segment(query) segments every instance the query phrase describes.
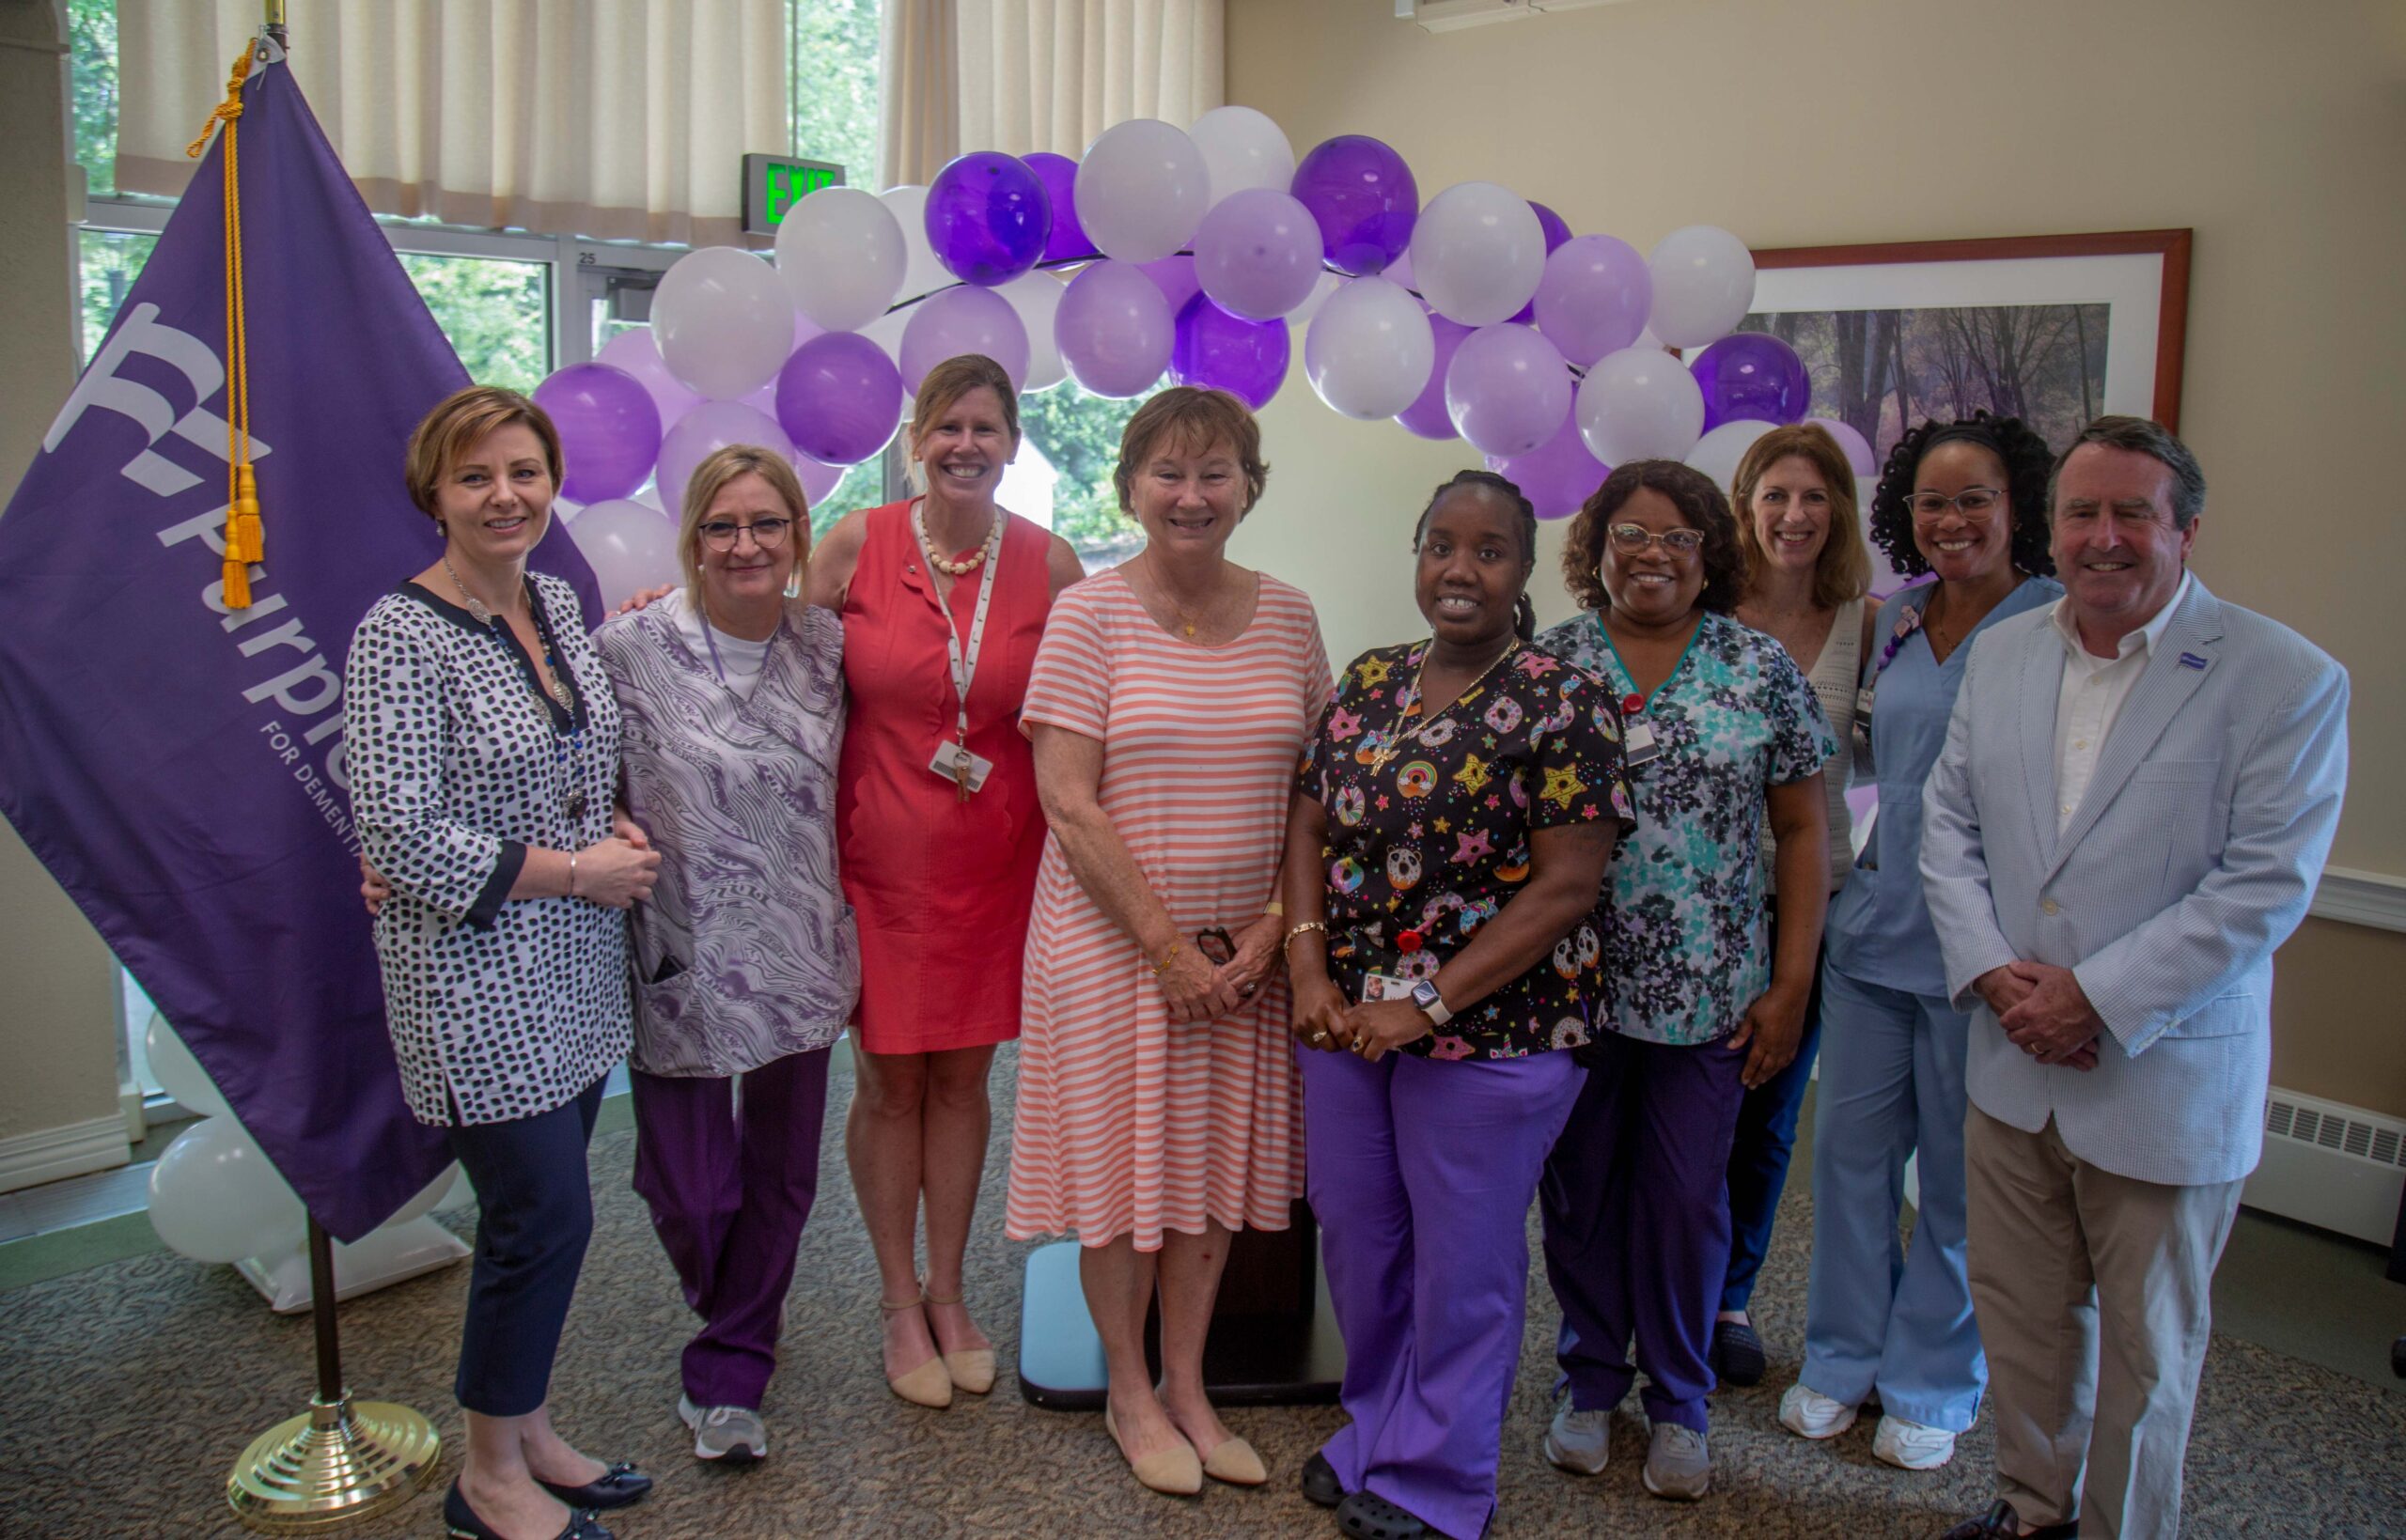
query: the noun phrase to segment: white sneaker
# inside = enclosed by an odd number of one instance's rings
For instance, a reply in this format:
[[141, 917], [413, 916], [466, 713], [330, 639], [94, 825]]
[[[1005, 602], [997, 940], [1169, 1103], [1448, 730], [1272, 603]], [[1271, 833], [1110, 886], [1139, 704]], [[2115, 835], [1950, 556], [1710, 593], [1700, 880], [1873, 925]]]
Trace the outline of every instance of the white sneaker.
[[1845, 1432], [1856, 1420], [1858, 1408], [1820, 1394], [1799, 1381], [1783, 1393], [1779, 1410], [1779, 1422], [1791, 1432], [1809, 1439], [1829, 1439]]
[[766, 1457], [767, 1446], [764, 1423], [756, 1409], [726, 1406], [702, 1408], [680, 1394], [679, 1408], [680, 1418], [695, 1436], [694, 1453], [697, 1458], [740, 1466]]
[[1543, 1454], [1554, 1466], [1571, 1473], [1593, 1476], [1606, 1470], [1610, 1439], [1609, 1408], [1576, 1410], [1566, 1394], [1543, 1439]]
[[1891, 1414], [1882, 1416], [1876, 1429], [1873, 1449], [1876, 1457], [1898, 1468], [1912, 1470], [1936, 1470], [1949, 1463], [1954, 1454], [1958, 1436], [1953, 1432], [1916, 1423]]

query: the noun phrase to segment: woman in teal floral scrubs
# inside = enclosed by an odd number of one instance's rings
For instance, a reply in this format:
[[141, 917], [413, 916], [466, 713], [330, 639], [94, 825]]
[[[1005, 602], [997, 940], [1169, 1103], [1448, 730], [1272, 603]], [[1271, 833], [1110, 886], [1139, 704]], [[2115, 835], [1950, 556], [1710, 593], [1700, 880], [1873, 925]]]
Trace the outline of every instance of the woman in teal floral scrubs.
[[[1592, 1073], [1549, 1162], [1542, 1189], [1548, 1275], [1564, 1314], [1557, 1353], [1570, 1388], [1544, 1442], [1554, 1464], [1585, 1474], [1602, 1469], [1610, 1412], [1644, 1370], [1651, 1434], [1644, 1483], [1657, 1496], [1693, 1500], [1709, 1486], [1707, 1353], [1731, 1234], [1724, 1174], [1744, 1091], [1774, 1076], [1795, 1054], [1826, 905], [1826, 829], [1820, 770], [1837, 746], [1810, 685], [1777, 642], [1729, 618], [1743, 579], [1735, 522], [1721, 491], [1702, 474], [1671, 461], [1639, 461], [1617, 469], [1573, 521], [1563, 555], [1568, 585], [1588, 613], [1540, 634], [1538, 645], [1599, 677], [1622, 703], [1625, 764], [1639, 823], [1614, 861], [1602, 947], [1610, 1010], [1595, 1043], [1579, 1053]], [[1770, 948], [1758, 838], [1767, 818], [1776, 846], [1778, 946]]]

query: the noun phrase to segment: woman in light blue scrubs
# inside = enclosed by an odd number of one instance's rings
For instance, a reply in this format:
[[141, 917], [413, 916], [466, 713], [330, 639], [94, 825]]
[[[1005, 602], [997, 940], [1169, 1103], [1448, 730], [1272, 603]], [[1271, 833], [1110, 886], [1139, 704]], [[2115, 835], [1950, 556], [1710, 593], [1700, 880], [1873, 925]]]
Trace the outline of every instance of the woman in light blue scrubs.
[[[1822, 1039], [1814, 1147], [1815, 1222], [1804, 1371], [1781, 1401], [1781, 1423], [1805, 1439], [1836, 1438], [1875, 1393], [1883, 1410], [1872, 1447], [1877, 1457], [1906, 1470], [1933, 1470], [1951, 1459], [1957, 1436], [1972, 1424], [1988, 1377], [1966, 1280], [1963, 1142], [1967, 1017], [1952, 1010], [1918, 870], [1923, 783], [1939, 755], [1970, 650], [1989, 625], [2062, 597], [2052, 572], [2045, 505], [2052, 454], [2021, 421], [1982, 412], [1968, 420], [1926, 423], [1907, 434], [1889, 456], [1870, 508], [1870, 535], [1900, 575], [1936, 577], [1888, 598], [1873, 627], [1855, 717], [1856, 772], [1875, 779], [1880, 801], [1866, 848], [1832, 907], [1826, 929]], [[1904, 1166], [1917, 1152], [1919, 1190], [1911, 1252], [1898, 1236]]]

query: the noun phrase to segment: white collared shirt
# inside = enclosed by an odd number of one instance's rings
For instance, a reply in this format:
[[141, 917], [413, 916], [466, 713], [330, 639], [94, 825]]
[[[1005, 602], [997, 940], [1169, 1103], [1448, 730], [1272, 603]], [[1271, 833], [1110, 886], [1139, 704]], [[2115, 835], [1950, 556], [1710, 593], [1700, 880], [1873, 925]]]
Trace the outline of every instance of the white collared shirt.
[[2101, 658], [2089, 652], [2080, 640], [2069, 596], [2054, 602], [2051, 619], [2066, 647], [2067, 661], [2060, 689], [2054, 743], [2059, 832], [2070, 824], [2092, 780], [2102, 749], [2122, 707], [2191, 584], [2191, 576], [2185, 569], [2174, 594], [2147, 623], [2120, 638], [2115, 658]]

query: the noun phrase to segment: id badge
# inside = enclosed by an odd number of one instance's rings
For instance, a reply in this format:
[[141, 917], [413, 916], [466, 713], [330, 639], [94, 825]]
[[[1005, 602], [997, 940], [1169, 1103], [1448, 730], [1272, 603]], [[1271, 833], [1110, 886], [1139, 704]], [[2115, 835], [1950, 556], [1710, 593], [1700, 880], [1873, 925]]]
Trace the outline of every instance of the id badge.
[[1625, 769], [1633, 769], [1645, 765], [1658, 756], [1661, 751], [1651, 725], [1641, 719], [1625, 725], [1623, 742], [1623, 765]]
[[980, 790], [992, 768], [992, 761], [972, 752], [957, 741], [947, 741], [939, 745], [928, 767], [932, 773], [948, 783], [961, 784], [958, 767], [964, 759], [968, 767], [966, 788], [973, 793]]
[[1411, 981], [1373, 972], [1365, 974], [1361, 1003], [1367, 1004], [1393, 1000], [1409, 1001], [1412, 997], [1413, 985]]

